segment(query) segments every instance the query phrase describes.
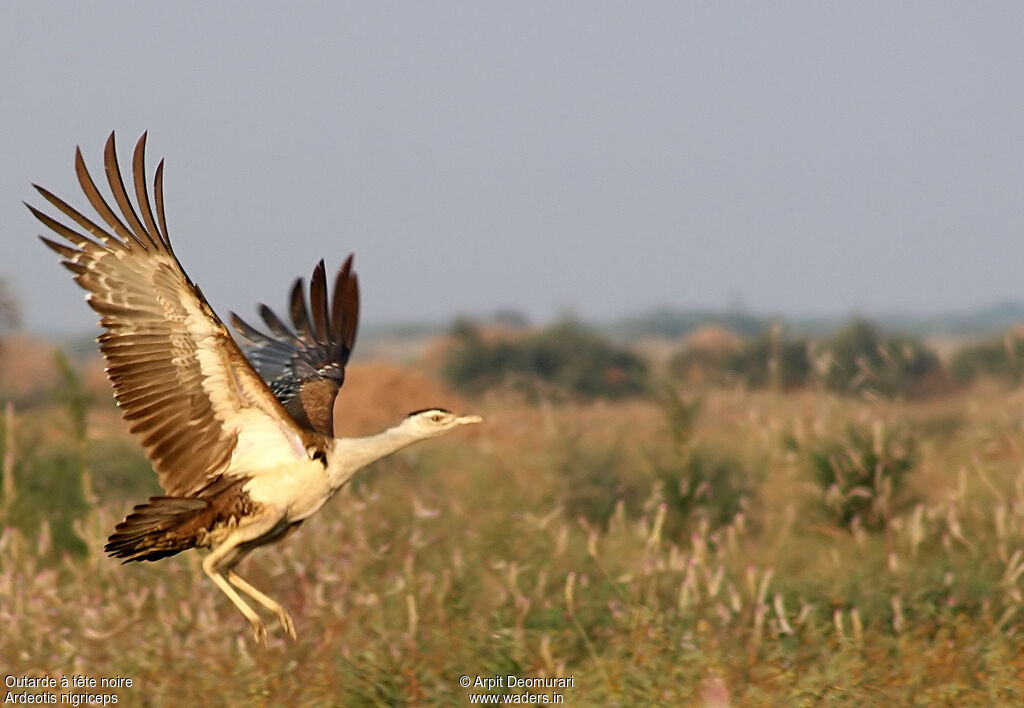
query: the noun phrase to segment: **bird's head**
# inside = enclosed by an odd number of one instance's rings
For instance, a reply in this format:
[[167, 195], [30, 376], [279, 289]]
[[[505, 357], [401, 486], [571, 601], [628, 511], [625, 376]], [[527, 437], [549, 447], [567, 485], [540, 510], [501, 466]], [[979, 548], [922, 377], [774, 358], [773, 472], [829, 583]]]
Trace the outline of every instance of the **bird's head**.
[[402, 427], [407, 429], [418, 437], [423, 439], [441, 436], [460, 426], [482, 422], [482, 418], [477, 415], [460, 416], [444, 409], [434, 408], [417, 411], [409, 414], [401, 424]]

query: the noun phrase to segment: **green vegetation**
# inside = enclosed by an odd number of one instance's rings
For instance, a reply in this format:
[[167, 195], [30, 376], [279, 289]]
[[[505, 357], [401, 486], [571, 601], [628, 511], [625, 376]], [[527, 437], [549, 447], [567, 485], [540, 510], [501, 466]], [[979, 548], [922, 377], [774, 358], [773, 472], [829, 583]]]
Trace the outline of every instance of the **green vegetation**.
[[668, 373], [672, 380], [684, 384], [713, 384], [718, 385], [731, 383], [736, 377], [732, 368], [742, 368], [733, 363], [742, 345], [734, 347], [718, 346], [719, 347], [692, 346], [684, 347], [671, 356], [667, 364]]
[[664, 507], [663, 527], [667, 538], [681, 538], [700, 523], [717, 527], [729, 522], [747, 506], [758, 476], [733, 455], [693, 440], [693, 431], [700, 407], [699, 400], [684, 401], [674, 390], [661, 391], [658, 401], [672, 442], [662, 441], [657, 448], [642, 451], [644, 464], [638, 468], [636, 456], [630, 456], [625, 441], [595, 441], [580, 434], [565, 433], [555, 468], [562, 483], [557, 501], [563, 503], [567, 518], [580, 518], [604, 528], [617, 512], [624, 519], [638, 519], [660, 506]]
[[665, 506], [665, 537], [680, 540], [698, 525], [715, 528], [728, 524], [747, 508], [760, 478], [760, 473], [750, 469], [735, 455], [712, 445], [695, 441], [694, 437], [701, 404], [700, 400], [684, 400], [672, 389], [663, 390], [658, 400], [667, 424], [671, 442], [649, 453], [655, 485], [654, 499]]
[[[5, 629], [0, 661], [10, 675], [129, 676], [134, 685], [117, 689], [119, 703], [129, 705], [460, 705], [470, 694], [522, 694], [529, 689], [463, 689], [459, 676], [573, 677], [573, 688], [529, 690], [564, 696], [567, 705], [692, 705], [720, 698], [734, 705], [1018, 705], [1024, 703], [1021, 596], [1024, 592], [1024, 455], [1016, 394], [978, 387], [929, 400], [846, 397], [824, 392], [730, 388], [704, 391], [699, 402], [671, 391], [617, 400], [547, 400], [540, 406], [496, 394], [472, 405], [488, 422], [479, 429], [405, 451], [364, 474], [291, 537], [243, 562], [241, 574], [292, 610], [300, 637], [293, 643], [273, 628], [269, 650], [257, 649], [237, 612], [202, 574], [196, 552], [154, 563], [122, 565], [101, 554], [106, 535], [156, 484], [135, 444], [108, 423], [109, 410], [87, 401], [85, 428], [70, 396], [39, 409], [20, 411], [0, 447], [6, 453], [0, 567]], [[82, 485], [83, 470], [92, 473], [98, 503], [90, 504]]]
[[804, 338], [790, 339], [784, 336], [780, 328], [774, 327], [760, 336], [750, 341], [726, 361], [726, 368], [748, 387], [754, 388], [770, 386], [777, 389], [789, 389], [802, 386], [807, 383], [811, 368], [809, 357], [809, 342]]
[[[922, 339], [906, 334], [886, 334], [870, 321], [857, 317], [822, 338], [793, 333], [780, 323], [768, 324], [763, 319], [749, 318], [733, 322], [734, 328], [723, 328], [724, 342], [682, 347], [668, 359], [666, 371], [674, 382], [689, 385], [717, 385], [739, 383], [751, 389], [769, 388], [779, 390], [818, 388], [845, 395], [913, 399], [948, 393], [958, 386], [986, 377], [1017, 384], [1024, 373], [1024, 335], [1013, 330], [1001, 337], [965, 344], [945, 362]], [[531, 400], [617, 398], [641, 394], [649, 388], [647, 364], [628, 350], [614, 345], [593, 330], [571, 320], [531, 333], [523, 329], [523, 319], [511, 317], [493, 320], [505, 334], [486, 336], [479, 326], [467, 321], [458, 322], [452, 332], [455, 342], [442, 363], [442, 374], [455, 388], [470, 395], [501, 388], [518, 390]], [[689, 332], [706, 320], [699, 317], [679, 319], [655, 311], [640, 329], [646, 333], [675, 334]], [[616, 331], [631, 331], [622, 325]]]
[[18, 328], [21, 324], [21, 311], [20, 304], [11, 287], [6, 279], [0, 277], [0, 335], [4, 334], [6, 331]]
[[558, 452], [555, 469], [562, 482], [558, 495], [564, 506], [566, 515], [570, 518], [582, 518], [601, 527], [605, 526], [619, 505], [632, 516], [639, 514], [643, 503], [650, 493], [650, 487], [646, 480], [635, 474], [620, 442], [606, 443], [583, 439], [580, 435], [568, 434], [562, 447]]
[[914, 439], [904, 432], [889, 430], [879, 422], [871, 429], [849, 424], [841, 437], [821, 441], [810, 453], [810, 461], [814, 479], [822, 492], [822, 504], [839, 525], [846, 527], [857, 524], [872, 530], [882, 530], [898, 511], [905, 510], [910, 501], [905, 498], [908, 473], [912, 471], [916, 463], [916, 448]]
[[1009, 331], [1002, 336], [968, 344], [962, 347], [955, 353], [950, 362], [950, 371], [954, 378], [963, 383], [969, 382], [984, 376], [996, 378], [1014, 385], [1020, 383], [1024, 367], [1024, 335], [1019, 331]]
[[678, 381], [692, 380], [696, 374], [713, 383], [737, 381], [750, 388], [771, 388], [785, 390], [807, 387], [818, 387], [841, 394], [917, 398], [946, 392], [950, 389], [948, 376], [935, 352], [918, 339], [907, 335], [883, 336], [873, 324], [856, 318], [822, 340], [790, 335], [781, 325], [776, 325], [737, 345], [716, 348], [684, 347], [669, 361], [668, 372]]
[[587, 399], [598, 397], [617, 398], [639, 394], [644, 390], [647, 367], [641, 359], [627, 350], [615, 347], [601, 336], [575, 322], [566, 321], [536, 332], [513, 338], [499, 338], [495, 341], [486, 341], [474, 324], [463, 322], [457, 324], [454, 331], [456, 341], [443, 366], [443, 375], [455, 388], [473, 394], [495, 387], [511, 386], [534, 397], [550, 397], [569, 396]]
[[928, 387], [942, 373], [938, 357], [920, 341], [910, 337], [883, 337], [873, 325], [863, 319], [855, 319], [839, 330], [822, 346], [829, 359], [823, 378], [825, 388], [842, 393], [858, 393], [869, 392], [885, 396], [904, 395], [919, 395], [928, 392]]

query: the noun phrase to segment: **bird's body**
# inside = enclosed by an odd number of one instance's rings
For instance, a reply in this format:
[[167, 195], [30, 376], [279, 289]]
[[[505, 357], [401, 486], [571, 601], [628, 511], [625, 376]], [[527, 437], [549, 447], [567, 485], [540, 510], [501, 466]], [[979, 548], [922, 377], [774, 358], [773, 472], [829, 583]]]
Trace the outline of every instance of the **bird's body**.
[[254, 345], [251, 364], [176, 259], [168, 237], [162, 197], [162, 162], [155, 172], [154, 210], [146, 187], [144, 163], [145, 135], [138, 141], [132, 161], [137, 211], [122, 181], [111, 134], [105, 153], [106, 177], [120, 216], [104, 201], [76, 152], [76, 171], [84, 193], [107, 227], [102, 227], [42, 187], [35, 188], [78, 227], [73, 229], [29, 205], [35, 216], [71, 246], [42, 238], [73, 272], [106, 331], [98, 338], [118, 404], [132, 432], [139, 436], [166, 493], [136, 507], [110, 537], [105, 551], [124, 560], [155, 560], [192, 548], [210, 548], [202, 563], [204, 571], [250, 621], [258, 641], [266, 641], [266, 626], [238, 591], [277, 614], [285, 631], [295, 637], [294, 624], [283, 607], [235, 574], [234, 567], [252, 549], [279, 540], [315, 513], [361, 468], [408, 445], [481, 419], [434, 409], [412, 414], [398, 425], [368, 438], [334, 438], [334, 403], [355, 338], [358, 320], [358, 286], [350, 255], [339, 271], [329, 305], [323, 261], [313, 270], [308, 307], [301, 279], [291, 291], [292, 331], [265, 305], [260, 313], [273, 335], [266, 335], [233, 316], [234, 328]]

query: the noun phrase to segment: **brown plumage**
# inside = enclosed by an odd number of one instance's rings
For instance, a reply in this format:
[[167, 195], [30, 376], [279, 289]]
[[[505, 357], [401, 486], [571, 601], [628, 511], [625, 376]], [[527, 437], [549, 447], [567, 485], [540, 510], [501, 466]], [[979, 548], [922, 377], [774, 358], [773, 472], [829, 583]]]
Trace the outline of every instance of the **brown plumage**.
[[[105, 146], [105, 169], [112, 193], [131, 227], [131, 231], [105, 202], [87, 171], [80, 149], [76, 150], [75, 167], [80, 184], [93, 207], [113, 231], [113, 235], [44, 188], [33, 185], [42, 196], [92, 236], [93, 240], [26, 204], [38, 219], [77, 248], [71, 248], [40, 236], [44, 243], [63, 257], [75, 280], [90, 293], [86, 301], [99, 314], [106, 331], [98, 338], [117, 402], [132, 432], [138, 435], [168, 495], [187, 494], [205, 483], [207, 471], [225, 466], [237, 441], [222, 425], [227, 414], [250, 404], [271, 415], [282, 417], [279, 403], [246, 360], [197, 287], [187, 278], [171, 247], [166, 230], [162, 192], [163, 160], [157, 167], [154, 186], [160, 228], [156, 225], [145, 188], [145, 133], [136, 145], [133, 158], [136, 194], [145, 226], [130, 204], [118, 166], [112, 133]], [[208, 349], [216, 358], [207, 374], [199, 365], [197, 336], [199, 332], [215, 341]], [[221, 401], [203, 393], [203, 378], [211, 375], [223, 380]], [[188, 318], [199, 320], [190, 328]]]
[[238, 576], [233, 569], [253, 548], [281, 539], [319, 509], [360, 468], [407, 445], [481, 419], [435, 410], [420, 413], [377, 435], [359, 439], [333, 439], [332, 410], [355, 339], [359, 307], [358, 284], [350, 255], [339, 271], [329, 306], [323, 260], [312, 272], [309, 308], [299, 279], [290, 292], [294, 334], [264, 305], [261, 316], [275, 336], [265, 335], [235, 318], [235, 327], [255, 345], [252, 355], [271, 387], [250, 364], [174, 255], [168, 235], [162, 195], [163, 161], [155, 171], [152, 200], [146, 188], [144, 133], [133, 150], [134, 205], [121, 176], [112, 133], [104, 151], [105, 174], [117, 211], [107, 203], [87, 171], [79, 149], [74, 166], [83, 192], [104, 225], [97, 223], [41, 186], [35, 189], [74, 226], [70, 226], [29, 205], [31, 212], [63, 241], [42, 238], [88, 293], [87, 300], [106, 331], [98, 338], [118, 405], [131, 430], [140, 440], [165, 492], [134, 508], [107, 541], [106, 552], [125, 561], [155, 560], [195, 547], [211, 549], [202, 562], [203, 570], [249, 621], [257, 641], [266, 642], [266, 625], [238, 592], [277, 614], [283, 630], [295, 638], [294, 624], [285, 608]]
[[196, 547], [210, 547], [212, 540], [210, 530], [226, 527], [258, 511], [257, 506], [243, 489], [245, 478], [222, 475], [215, 478], [187, 498], [166, 496], [151, 497], [145, 504], [138, 505], [115, 529], [104, 549], [110, 556], [130, 560], [156, 560]]
[[358, 323], [359, 301], [358, 278], [352, 270], [353, 255], [349, 255], [337, 274], [330, 307], [328, 301], [324, 261], [320, 261], [314, 269], [310, 282], [309, 307], [306, 302], [302, 279], [296, 279], [290, 293], [290, 314], [294, 332], [266, 305], [259, 305], [260, 316], [273, 335], [262, 333], [231, 312], [231, 322], [237, 332], [251, 344], [250, 359], [289, 413], [303, 427], [332, 437], [334, 432], [333, 410], [335, 397], [344, 381], [344, 368], [354, 346]]

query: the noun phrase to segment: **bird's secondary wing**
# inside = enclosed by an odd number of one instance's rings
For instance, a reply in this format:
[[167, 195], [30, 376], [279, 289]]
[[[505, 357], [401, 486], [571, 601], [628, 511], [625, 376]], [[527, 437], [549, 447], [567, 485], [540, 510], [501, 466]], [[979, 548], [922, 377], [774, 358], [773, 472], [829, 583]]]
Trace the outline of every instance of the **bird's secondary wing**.
[[259, 306], [260, 314], [271, 334], [262, 333], [231, 312], [231, 322], [236, 331], [250, 343], [249, 357], [278, 399], [302, 427], [329, 436], [333, 436], [333, 410], [335, 398], [344, 381], [345, 367], [354, 346], [358, 326], [359, 294], [357, 277], [352, 270], [353, 255], [349, 256], [337, 273], [332, 297], [328, 298], [324, 262], [320, 261], [315, 268], [310, 281], [308, 306], [306, 301], [303, 280], [298, 278], [291, 289], [290, 309], [293, 331], [265, 304]]

